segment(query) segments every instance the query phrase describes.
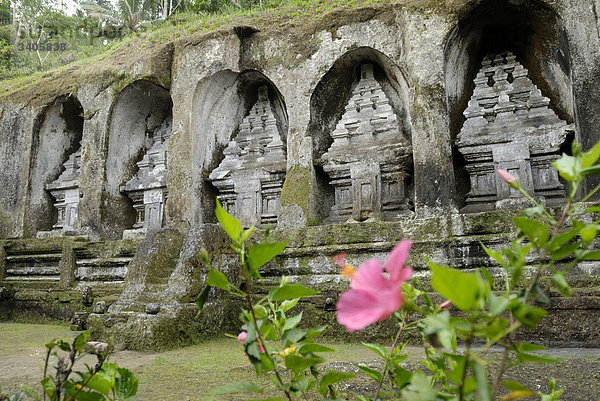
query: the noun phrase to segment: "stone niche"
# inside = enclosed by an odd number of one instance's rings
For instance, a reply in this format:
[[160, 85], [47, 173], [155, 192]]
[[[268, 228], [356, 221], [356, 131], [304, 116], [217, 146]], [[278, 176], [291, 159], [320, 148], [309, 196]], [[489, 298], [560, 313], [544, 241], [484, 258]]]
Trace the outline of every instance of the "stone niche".
[[143, 237], [147, 231], [161, 228], [164, 224], [165, 210], [165, 205], [168, 193], [166, 184], [167, 168], [167, 154], [172, 122], [170, 116], [163, 120], [161, 124], [152, 131], [152, 146], [137, 164], [139, 171], [124, 185], [119, 190], [133, 200], [133, 206], [136, 212], [136, 221], [132, 229], [124, 231], [123, 235], [124, 239], [130, 238]]
[[412, 166], [412, 148], [401, 129], [401, 125], [388, 97], [374, 75], [374, 65], [370, 63], [360, 65], [360, 76], [342, 115], [331, 135], [333, 142], [317, 162], [328, 176], [329, 184], [334, 188], [334, 202], [326, 222], [362, 221], [367, 220], [392, 220], [411, 213], [405, 182], [406, 178], [411, 176]]
[[240, 219], [243, 226], [248, 227], [255, 223], [261, 225], [277, 223], [277, 212], [286, 170], [286, 145], [281, 124], [275, 115], [269, 96], [269, 89], [267, 85], [258, 87], [258, 99], [239, 125], [239, 131], [223, 151], [224, 158], [218, 166], [210, 174], [208, 179], [218, 190], [218, 198], [228, 212]]
[[105, 204], [102, 230], [106, 238], [117, 239], [124, 238], [142, 238], [149, 229], [160, 228], [163, 224], [165, 214], [167, 162], [167, 150], [171, 133], [172, 117], [172, 101], [168, 90], [148, 81], [138, 80], [126, 86], [116, 100], [111, 116], [109, 144], [106, 165]]
[[53, 225], [53, 229], [61, 231], [66, 234], [74, 233], [76, 226], [78, 213], [79, 195], [79, 187], [81, 167], [81, 148], [74, 153], [70, 155], [68, 159], [64, 164], [65, 169], [58, 179], [47, 185], [46, 189], [56, 200], [55, 206], [58, 212], [57, 222]]
[[48, 109], [45, 114], [45, 119], [38, 132], [34, 133], [37, 137], [31, 170], [31, 196], [29, 210], [32, 215], [29, 219], [31, 227], [37, 231], [37, 237], [45, 237], [75, 234], [77, 227], [77, 222], [79, 199], [79, 185], [81, 161], [81, 143], [83, 127], [82, 106], [75, 98], [58, 98]]
[[568, 135], [573, 133], [573, 126], [562, 120], [548, 107], [550, 102], [533, 83], [528, 76], [528, 70], [519, 63], [513, 53], [507, 51], [484, 57], [479, 71], [474, 80], [475, 88], [464, 114], [466, 120], [457, 138], [457, 147], [465, 161], [465, 168], [469, 176], [471, 189], [467, 195], [464, 211], [468, 212], [488, 210], [521, 203], [516, 199], [521, 197], [520, 192], [509, 188], [494, 171], [503, 168], [516, 178], [527, 192], [543, 199], [546, 205], [552, 206], [564, 202], [565, 192], [556, 171], [550, 164], [560, 157], [560, 150]]

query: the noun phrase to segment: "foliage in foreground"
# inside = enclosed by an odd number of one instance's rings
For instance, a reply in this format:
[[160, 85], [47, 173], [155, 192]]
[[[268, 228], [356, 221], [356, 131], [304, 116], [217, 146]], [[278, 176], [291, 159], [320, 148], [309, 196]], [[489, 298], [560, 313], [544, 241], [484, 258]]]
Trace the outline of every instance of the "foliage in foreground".
[[[385, 362], [382, 372], [360, 364], [358, 368], [378, 384], [372, 395], [338, 393], [336, 385], [354, 375], [341, 372], [321, 373], [319, 352], [332, 351], [313, 342], [325, 328], [299, 329], [302, 313], [290, 317], [286, 315], [302, 297], [314, 294], [312, 290], [283, 278], [280, 284], [257, 302], [252, 301], [250, 284], [252, 280], [261, 279], [260, 268], [283, 251], [287, 243], [261, 243], [246, 245], [254, 227], [243, 230], [239, 221], [227, 213], [217, 200], [217, 219], [233, 242], [232, 248], [239, 254], [245, 284], [244, 291], [232, 285], [223, 273], [210, 268], [206, 286], [197, 298], [201, 310], [212, 286], [246, 300], [246, 305], [240, 316], [243, 331], [238, 338], [258, 375], [269, 375], [273, 386], [283, 395], [269, 400], [300, 400], [309, 396], [330, 399], [356, 399], [362, 401], [397, 399], [412, 401], [515, 400], [532, 397], [545, 401], [559, 400], [564, 389], [558, 389], [554, 378], [549, 381], [549, 393], [535, 392], [517, 381], [502, 379], [508, 367], [530, 362], [554, 362], [555, 358], [537, 352], [546, 347], [516, 340], [515, 332], [522, 327], [534, 329], [547, 313], [540, 305], [549, 304], [548, 291], [551, 287], [567, 297], [572, 293], [564, 275], [581, 260], [598, 260], [600, 251], [589, 249], [600, 227], [600, 221], [591, 221], [588, 217], [600, 211], [599, 207], [585, 208], [584, 202], [600, 188], [596, 188], [580, 200], [576, 199], [585, 176], [600, 173], [600, 167], [595, 165], [600, 156], [600, 143], [583, 153], [579, 144], [573, 144], [572, 155], [564, 155], [553, 164], [568, 185], [567, 202], [559, 215], [552, 214], [522, 189], [517, 180], [504, 170], [497, 171], [504, 182], [531, 201], [533, 206], [513, 219], [518, 232], [509, 247], [498, 250], [483, 247], [485, 251], [500, 267], [495, 276], [483, 266], [480, 273], [463, 271], [429, 261], [433, 289], [447, 300], [438, 306], [409, 279], [412, 270], [404, 266], [411, 244], [405, 239], [392, 250], [383, 270], [378, 260], [367, 261], [356, 270], [346, 263], [343, 254], [334, 258], [350, 281], [350, 289], [341, 296], [337, 308], [337, 320], [351, 332], [388, 318], [394, 319], [399, 327], [391, 348], [376, 344], [362, 343]], [[401, 365], [407, 356], [399, 340], [403, 331], [417, 328], [423, 337], [426, 357], [422, 361], [423, 368], [412, 372]], [[213, 389], [206, 400], [212, 400], [219, 395], [245, 392], [260, 393], [265, 390], [251, 382], [229, 384]], [[502, 348], [500, 363], [494, 367], [482, 355], [493, 346]], [[208, 264], [208, 255], [203, 254], [204, 263]], [[459, 350], [459, 341], [465, 346]]]
[[[127, 369], [118, 367], [116, 363], [108, 362], [109, 353], [107, 344], [88, 341], [90, 337], [90, 331], [79, 334], [71, 344], [60, 339], [46, 344], [46, 355], [44, 360], [42, 386], [43, 390], [42, 397], [33, 388], [26, 386], [10, 397], [5, 397], [0, 394], [0, 401], [21, 401], [27, 398], [39, 401], [126, 401], [133, 400], [138, 388], [138, 379]], [[89, 354], [96, 355], [96, 362], [94, 366], [85, 365], [85, 371], [74, 371], [74, 366], [80, 359]]]

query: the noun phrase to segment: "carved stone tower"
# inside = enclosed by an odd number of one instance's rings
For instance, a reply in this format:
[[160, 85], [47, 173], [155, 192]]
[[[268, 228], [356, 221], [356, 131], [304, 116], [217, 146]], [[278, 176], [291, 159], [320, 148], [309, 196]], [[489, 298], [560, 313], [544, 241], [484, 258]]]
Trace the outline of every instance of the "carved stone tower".
[[510, 51], [494, 56], [484, 56], [481, 68], [474, 80], [475, 88], [464, 114], [466, 120], [457, 138], [458, 149], [465, 159], [467, 172], [470, 178], [471, 189], [467, 196], [464, 211], [483, 211], [511, 204], [510, 200], [521, 196], [518, 191], [508, 188], [495, 173], [495, 169], [504, 169], [517, 178], [524, 189], [529, 193], [544, 198], [547, 205], [555, 205], [564, 199], [565, 193], [556, 171], [550, 164], [559, 157], [559, 151], [568, 134], [573, 131], [573, 127], [562, 120], [548, 107], [550, 100], [544, 96], [528, 77], [528, 71], [519, 63]]
[[263, 86], [258, 89], [258, 100], [249, 113], [241, 122], [237, 136], [230, 141], [224, 152], [225, 157], [218, 167], [212, 171], [208, 178], [219, 191], [218, 198], [226, 210], [241, 220], [242, 224], [247, 227], [255, 222], [259, 224], [276, 223], [279, 200], [286, 172], [286, 145], [282, 140], [281, 127], [276, 118], [270, 103], [267, 86]]
[[328, 222], [339, 222], [351, 219], [358, 221], [374, 218], [393, 219], [410, 211], [405, 186], [405, 178], [410, 175], [412, 168], [412, 147], [401, 131], [399, 122], [388, 98], [375, 78], [372, 64], [363, 64], [361, 68], [361, 75], [343, 115], [332, 134], [333, 143], [322, 157], [320, 162], [328, 175], [335, 192], [335, 199]]
[[[55, 181], [46, 185], [46, 189], [56, 200], [55, 206], [58, 211], [57, 223], [53, 225], [53, 230], [65, 233], [75, 231], [78, 213], [79, 193], [81, 154], [81, 148], [70, 155], [68, 159], [63, 165], [65, 169]], [[43, 235], [46, 233], [42, 232], [39, 234]]]
[[124, 238], [142, 236], [149, 230], [161, 228], [164, 220], [164, 209], [168, 193], [166, 185], [167, 167], [167, 153], [171, 131], [171, 120], [167, 117], [160, 126], [154, 129], [152, 137], [153, 144], [137, 165], [139, 169], [135, 176], [119, 189], [133, 200], [136, 213], [136, 221], [132, 230], [124, 230]]

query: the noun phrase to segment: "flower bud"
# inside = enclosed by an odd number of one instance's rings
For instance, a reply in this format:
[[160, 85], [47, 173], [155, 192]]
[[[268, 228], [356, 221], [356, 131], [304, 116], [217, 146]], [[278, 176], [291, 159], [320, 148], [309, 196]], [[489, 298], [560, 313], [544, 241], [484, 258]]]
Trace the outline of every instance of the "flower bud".
[[499, 169], [495, 171], [505, 183], [509, 185], [509, 187], [517, 189], [519, 185], [516, 179], [510, 174], [506, 171], [501, 169]]

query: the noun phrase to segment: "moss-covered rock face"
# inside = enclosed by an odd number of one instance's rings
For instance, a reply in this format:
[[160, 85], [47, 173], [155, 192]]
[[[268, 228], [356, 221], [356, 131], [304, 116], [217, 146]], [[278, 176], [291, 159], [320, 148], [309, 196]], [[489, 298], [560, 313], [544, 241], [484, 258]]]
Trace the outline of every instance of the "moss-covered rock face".
[[285, 181], [282, 190], [280, 201], [280, 207], [278, 219], [281, 228], [292, 228], [301, 227], [307, 224], [308, 219], [311, 214], [309, 209], [312, 183], [310, 171], [300, 166], [295, 166], [287, 171]]

